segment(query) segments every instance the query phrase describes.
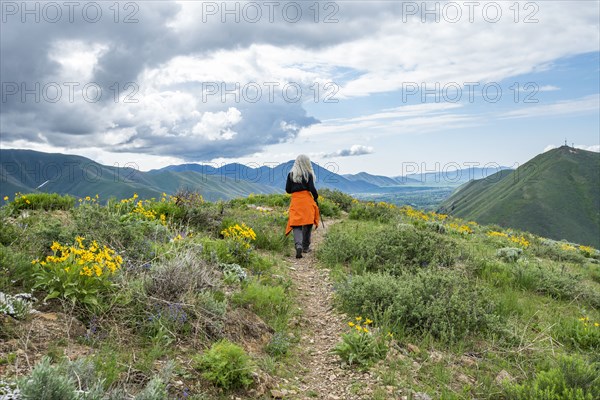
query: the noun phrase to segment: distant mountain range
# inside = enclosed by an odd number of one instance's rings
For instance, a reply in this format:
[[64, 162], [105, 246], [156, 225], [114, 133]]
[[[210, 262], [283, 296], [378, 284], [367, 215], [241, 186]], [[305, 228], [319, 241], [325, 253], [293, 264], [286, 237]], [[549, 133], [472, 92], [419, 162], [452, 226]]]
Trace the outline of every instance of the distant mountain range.
[[600, 248], [600, 153], [586, 151], [565, 146], [539, 155], [513, 171], [502, 171], [483, 179], [468, 182], [459, 188], [446, 200], [441, 204], [439, 211], [485, 224], [496, 224], [528, 231], [547, 237], [559, 240], [563, 239]]
[[[29, 150], [0, 150], [0, 196], [11, 196], [18, 192], [25, 193], [39, 191], [74, 195], [79, 197], [98, 194], [104, 199], [114, 196], [118, 198], [129, 197], [135, 192], [142, 197], [158, 197], [162, 192], [175, 193], [179, 188], [198, 191], [208, 200], [228, 199], [253, 193], [283, 193], [285, 181], [293, 161], [273, 166], [256, 166], [233, 163], [220, 166], [205, 164], [191, 164], [173, 165], [146, 172], [127, 167], [106, 166], [80, 156], [46, 153]], [[407, 177], [389, 177], [369, 174], [365, 172], [351, 175], [339, 175], [328, 165], [323, 166], [313, 163], [317, 189], [327, 188], [352, 194], [373, 195], [386, 195], [401, 202], [404, 195], [417, 195], [432, 186], [454, 187], [466, 181], [469, 176], [479, 176], [472, 170], [461, 170], [445, 174], [426, 173], [422, 176], [414, 174]], [[446, 193], [453, 189], [445, 188]], [[491, 174], [497, 170], [488, 170]]]

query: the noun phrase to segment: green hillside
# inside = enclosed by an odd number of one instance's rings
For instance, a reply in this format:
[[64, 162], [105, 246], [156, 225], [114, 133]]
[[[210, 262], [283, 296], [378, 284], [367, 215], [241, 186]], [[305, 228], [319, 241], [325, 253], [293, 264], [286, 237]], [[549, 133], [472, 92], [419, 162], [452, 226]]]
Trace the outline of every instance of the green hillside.
[[145, 198], [160, 197], [163, 192], [172, 194], [181, 189], [200, 192], [205, 199], [212, 201], [243, 196], [253, 193], [277, 193], [278, 189], [262, 184], [232, 179], [224, 180], [219, 177], [192, 172], [178, 172], [166, 171], [155, 173], [142, 172], [129, 166], [105, 166], [84, 157], [70, 155], [45, 153], [28, 150], [0, 150], [0, 197], [8, 196], [12, 198], [16, 192], [26, 193], [39, 192], [67, 194], [77, 197], [99, 194], [100, 199], [115, 197], [119, 199], [130, 197], [134, 192]]
[[600, 247], [600, 154], [563, 146], [539, 155], [513, 171], [502, 171], [487, 178], [467, 183], [458, 189], [452, 196], [442, 203], [439, 210], [461, 218], [469, 219], [486, 224], [494, 224], [528, 231], [557, 240], [566, 240]]

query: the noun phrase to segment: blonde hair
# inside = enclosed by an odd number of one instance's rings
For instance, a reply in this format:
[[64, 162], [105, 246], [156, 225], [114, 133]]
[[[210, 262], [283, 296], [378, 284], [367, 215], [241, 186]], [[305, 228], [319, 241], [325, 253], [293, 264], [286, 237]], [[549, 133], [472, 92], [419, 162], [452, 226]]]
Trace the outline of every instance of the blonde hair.
[[291, 170], [292, 177], [292, 181], [298, 183], [309, 180], [309, 176], [312, 175], [314, 181], [315, 176], [309, 157], [303, 154], [298, 155]]

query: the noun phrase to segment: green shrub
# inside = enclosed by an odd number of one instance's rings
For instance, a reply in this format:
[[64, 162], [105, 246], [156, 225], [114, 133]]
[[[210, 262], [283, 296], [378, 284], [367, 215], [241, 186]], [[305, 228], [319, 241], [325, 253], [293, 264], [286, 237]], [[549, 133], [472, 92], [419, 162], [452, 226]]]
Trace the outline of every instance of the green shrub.
[[340, 209], [346, 212], [349, 212], [352, 206], [354, 198], [353, 197], [338, 190], [325, 189], [321, 189], [319, 192], [320, 197], [326, 198], [337, 205]]
[[74, 381], [63, 374], [59, 372], [58, 368], [51, 366], [49, 358], [45, 357], [34, 368], [29, 376], [21, 380], [19, 384], [19, 388], [21, 393], [21, 397], [26, 400], [73, 400], [77, 398], [75, 391], [75, 386]]
[[523, 252], [523, 250], [519, 248], [501, 248], [496, 251], [496, 256], [503, 260], [507, 262], [516, 262], [521, 256]]
[[349, 218], [355, 220], [362, 220], [375, 221], [384, 223], [396, 221], [398, 220], [398, 213], [396, 207], [386, 203], [360, 202], [355, 202], [354, 201], [349, 213]]
[[387, 338], [390, 336], [383, 336], [381, 332], [375, 328], [371, 328], [371, 320], [362, 321], [362, 317], [357, 317], [355, 322], [349, 322], [350, 330], [349, 332], [342, 334], [342, 340], [336, 344], [332, 352], [340, 357], [343, 364], [351, 365], [357, 365], [363, 368], [368, 368], [372, 363], [385, 358], [388, 350]]
[[289, 207], [291, 196], [287, 194], [251, 194], [245, 198], [238, 198], [230, 200], [229, 203], [230, 205], [235, 207], [251, 205], [256, 205], [274, 207]]
[[253, 374], [255, 367], [252, 361], [243, 348], [225, 339], [213, 344], [209, 350], [200, 356], [194, 358], [195, 368], [203, 371], [202, 376], [209, 381], [216, 385], [227, 389], [231, 389], [250, 386], [253, 382]]
[[283, 287], [279, 286], [270, 286], [264, 285], [256, 280], [252, 280], [242, 288], [241, 292], [234, 294], [232, 298], [233, 302], [239, 305], [250, 305], [253, 311], [262, 318], [268, 322], [273, 322], [278, 318], [288, 313], [290, 304], [289, 296]]
[[431, 232], [416, 229], [410, 225], [402, 224], [398, 226], [365, 224], [357, 225], [340, 223], [330, 230], [319, 253], [320, 257], [327, 263], [331, 265], [338, 263], [354, 263], [366, 271], [386, 271], [396, 275], [402, 274], [404, 271], [436, 266], [454, 266], [457, 250], [455, 243], [444, 237]]
[[487, 291], [475, 285], [464, 276], [450, 270], [424, 270], [414, 274], [406, 274], [398, 277], [382, 274], [368, 274], [351, 278], [347, 283], [338, 290], [338, 302], [346, 313], [370, 313], [378, 318], [385, 312], [389, 312], [389, 318], [397, 323], [404, 332], [422, 335], [428, 334], [444, 342], [453, 342], [461, 339], [470, 334], [491, 331], [496, 328], [499, 317], [496, 313], [496, 307]]
[[338, 205], [334, 202], [326, 198], [319, 197], [318, 202], [319, 210], [322, 217], [336, 217], [340, 215], [340, 209]]
[[56, 193], [30, 193], [26, 194], [17, 194], [12, 202], [7, 205], [12, 209], [14, 215], [23, 210], [43, 210], [47, 211], [56, 210], [69, 210], [73, 208], [75, 204], [75, 198], [68, 195], [60, 195]]
[[162, 379], [156, 376], [150, 380], [145, 388], [139, 393], [135, 396], [134, 400], [163, 400], [168, 398], [168, 394], [166, 386]]
[[538, 373], [532, 381], [520, 384], [508, 385], [505, 390], [506, 398], [510, 400], [594, 400], [600, 398], [600, 365], [597, 363], [587, 363], [585, 360], [575, 356], [559, 358], [558, 366], [544, 370]]
[[17, 287], [20, 285], [27, 291], [32, 288], [34, 283], [32, 276], [37, 267], [31, 264], [31, 259], [25, 254], [16, 251], [9, 247], [6, 247], [0, 244], [0, 288]]
[[35, 283], [34, 288], [39, 288], [47, 292], [46, 300], [61, 297], [72, 302], [85, 306], [92, 310], [97, 310], [100, 306], [99, 300], [104, 295], [108, 294], [114, 287], [112, 276], [120, 270], [122, 263], [122, 257], [106, 246], [101, 247], [93, 240], [87, 247], [83, 245], [85, 238], [77, 237], [76, 243], [70, 246], [64, 246], [56, 242], [51, 247], [53, 254], [42, 260], [33, 260], [38, 269], [34, 272]]
[[270, 355], [274, 357], [279, 357], [283, 356], [287, 354], [291, 346], [291, 342], [289, 337], [283, 331], [277, 331], [273, 336], [267, 345], [265, 351]]
[[583, 316], [578, 319], [572, 318], [561, 320], [555, 327], [555, 337], [562, 343], [569, 344], [576, 348], [584, 351], [588, 350], [600, 352], [600, 321], [591, 320], [588, 316]]
[[576, 245], [565, 242], [562, 242], [543, 238], [539, 238], [532, 244], [531, 248], [536, 256], [540, 257], [549, 258], [553, 260], [564, 262], [585, 263], [585, 255], [580, 251], [578, 251]]
[[127, 260], [129, 265], [141, 265], [155, 256], [153, 242], [164, 243], [169, 241], [172, 235], [166, 226], [162, 225], [159, 220], [147, 220], [136, 218], [129, 219], [125, 218], [109, 207], [102, 207], [96, 204], [83, 205], [73, 210], [74, 232], [89, 239], [94, 239], [101, 243], [105, 243], [116, 250]]
[[535, 292], [548, 295], [557, 299], [571, 299], [577, 297], [581, 292], [579, 276], [574, 275], [563, 269], [554, 268], [550, 266], [533, 265], [525, 263], [515, 265], [512, 270], [514, 275], [514, 280], [516, 287]]

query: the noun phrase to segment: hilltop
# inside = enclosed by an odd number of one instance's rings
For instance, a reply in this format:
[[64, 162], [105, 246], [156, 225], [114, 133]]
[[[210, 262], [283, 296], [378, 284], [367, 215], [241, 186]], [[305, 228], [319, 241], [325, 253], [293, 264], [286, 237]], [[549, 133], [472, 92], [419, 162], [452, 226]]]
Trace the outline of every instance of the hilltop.
[[513, 171], [501, 171], [484, 179], [468, 182], [456, 190], [439, 208], [439, 212], [446, 212], [458, 217], [473, 220], [485, 224], [497, 224], [503, 227], [525, 230], [557, 240], [564, 240], [600, 247], [600, 153], [592, 152], [563, 146], [539, 155]]

